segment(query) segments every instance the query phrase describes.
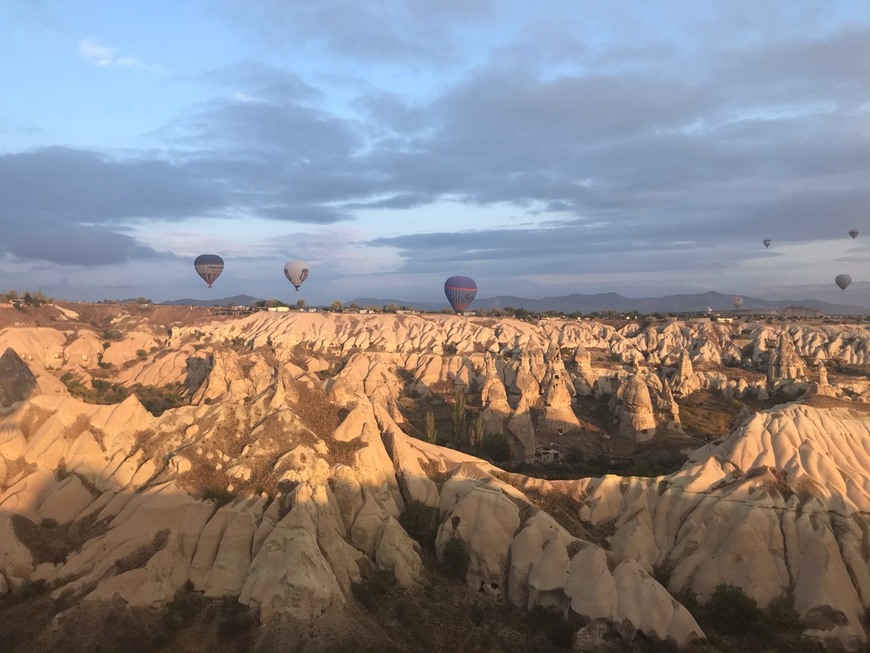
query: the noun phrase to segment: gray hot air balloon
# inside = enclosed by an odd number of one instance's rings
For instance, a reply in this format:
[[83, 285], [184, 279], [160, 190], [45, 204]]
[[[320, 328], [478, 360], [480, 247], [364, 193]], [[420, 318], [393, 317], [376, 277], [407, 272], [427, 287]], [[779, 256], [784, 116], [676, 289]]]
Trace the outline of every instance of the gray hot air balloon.
[[765, 248], [769, 248], [770, 245], [772, 241], [770, 240], [772, 239], [765, 239], [762, 241], [765, 247]]
[[844, 291], [848, 288], [852, 281], [851, 276], [847, 274], [840, 274], [835, 277], [835, 283], [840, 289]]
[[735, 296], [732, 301], [733, 305], [734, 305], [735, 309], [739, 310], [741, 306], [742, 306], [744, 302], [743, 298], [739, 296]]
[[309, 270], [307, 265], [305, 262], [297, 260], [288, 260], [284, 267], [284, 273], [287, 278], [296, 289], [298, 291], [303, 282], [309, 277]]
[[852, 229], [848, 232], [852, 239], [856, 239], [860, 232], [856, 229]]

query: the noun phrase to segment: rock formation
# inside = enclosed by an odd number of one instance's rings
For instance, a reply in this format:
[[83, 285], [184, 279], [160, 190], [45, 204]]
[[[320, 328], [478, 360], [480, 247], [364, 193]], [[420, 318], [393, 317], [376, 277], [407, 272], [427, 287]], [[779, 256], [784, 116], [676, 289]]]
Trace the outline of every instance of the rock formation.
[[572, 408], [572, 397], [574, 386], [570, 381], [557, 346], [551, 345], [547, 358], [547, 368], [543, 382], [543, 408], [538, 423], [537, 429], [539, 433], [547, 433], [570, 434], [578, 432], [581, 427], [580, 423]]
[[25, 363], [12, 348], [7, 348], [0, 358], [0, 407], [9, 407], [18, 402], [25, 400], [38, 389], [36, 378]]
[[650, 394], [647, 385], [637, 374], [632, 374], [620, 387], [616, 396], [618, 402], [617, 415], [619, 422], [619, 433], [637, 442], [643, 442], [655, 436], [656, 426]]
[[[506, 434], [520, 459], [533, 460], [537, 435], [577, 424], [574, 410], [605, 411], [599, 430], [627, 449], [657, 446], [657, 425], [680, 427], [680, 399], [702, 387], [723, 411], [744, 396], [761, 401], [765, 372], [800, 395], [807, 375], [802, 359], [852, 365], [870, 364], [870, 334], [861, 325], [729, 325], [674, 321], [617, 328], [588, 320], [498, 320], [444, 316], [262, 314], [235, 319], [201, 316], [190, 323], [114, 317], [120, 335], [106, 348], [94, 330], [64, 312], [62, 327], [14, 326], [0, 330], [0, 404], [0, 591], [38, 615], [41, 600], [52, 605], [41, 632], [12, 650], [58, 650], [66, 629], [178, 608], [178, 596], [224, 601], [256, 615], [258, 637], [307, 637], [322, 624], [357, 624], [373, 638], [375, 620], [358, 607], [360, 585], [385, 573], [407, 592], [419, 591], [428, 559], [405, 529], [411, 506], [435, 509], [428, 543], [442, 561], [457, 541], [468, 557], [462, 578], [480, 601], [508, 601], [525, 609], [544, 605], [584, 621], [574, 646], [600, 638], [630, 641], [636, 634], [686, 645], [705, 634], [676, 597], [689, 592], [704, 601], [721, 582], [737, 585], [762, 605], [784, 598], [799, 612], [808, 635], [823, 643], [858, 651], [868, 639], [862, 620], [870, 604], [870, 465], [867, 379], [820, 366], [815, 395], [759, 412], [744, 409], [730, 435], [708, 436], [680, 470], [650, 478], [611, 475], [555, 481], [504, 472], [480, 457], [419, 440], [422, 404], [438, 412], [457, 387], [467, 388], [489, 432]], [[732, 349], [751, 351], [738, 370], [715, 363], [734, 357]], [[575, 366], [562, 364], [561, 350], [574, 351]], [[666, 383], [661, 365], [681, 367]], [[633, 373], [619, 366], [616, 359], [635, 362]]]
[[777, 346], [771, 352], [768, 367], [768, 381], [773, 382], [780, 380], [799, 381], [805, 380], [807, 376], [806, 366], [798, 355], [791, 338], [785, 333], [780, 333]]
[[677, 397], [686, 397], [702, 388], [702, 383], [701, 379], [694, 371], [689, 351], [684, 349], [680, 356], [678, 369], [670, 383], [673, 393]]

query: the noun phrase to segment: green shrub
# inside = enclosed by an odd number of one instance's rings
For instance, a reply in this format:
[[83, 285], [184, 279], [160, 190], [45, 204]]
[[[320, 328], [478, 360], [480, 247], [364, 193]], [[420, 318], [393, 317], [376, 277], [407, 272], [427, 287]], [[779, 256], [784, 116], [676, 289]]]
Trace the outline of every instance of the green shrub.
[[250, 630], [256, 621], [250, 613], [247, 607], [238, 602], [237, 598], [231, 597], [226, 597], [221, 603], [219, 613], [218, 635], [224, 640], [233, 638]]
[[443, 562], [452, 573], [460, 577], [464, 577], [469, 563], [469, 555], [463, 541], [454, 535], [446, 544], [443, 550]]
[[536, 605], [529, 611], [527, 619], [530, 630], [543, 633], [547, 640], [555, 647], [563, 649], [572, 647], [575, 634], [583, 624], [581, 619], [566, 620], [563, 614], [554, 608]]
[[481, 603], [475, 602], [471, 607], [469, 611], [469, 616], [472, 622], [476, 626], [481, 626], [485, 620], [487, 613], [487, 606]]
[[147, 357], [147, 351], [144, 349], [138, 349], [136, 352], [137, 358], [140, 360], [145, 360]]
[[380, 601], [396, 583], [394, 574], [390, 571], [378, 569], [370, 577], [351, 584], [352, 593], [357, 600], [370, 611], [374, 611]]
[[218, 508], [234, 500], [238, 495], [225, 489], [219, 489], [211, 487], [207, 487], [202, 492], [201, 498], [204, 500], [210, 500], [216, 502], [216, 507]]
[[432, 547], [437, 534], [439, 513], [437, 508], [431, 507], [420, 501], [414, 500], [406, 505], [406, 510], [400, 515], [399, 522], [408, 534], [418, 542], [425, 547]]
[[489, 433], [482, 437], [479, 449], [480, 455], [485, 458], [494, 462], [503, 462], [511, 459], [512, 453], [507, 437], [503, 434], [499, 433]]
[[134, 386], [133, 391], [144, 407], [154, 416], [159, 416], [168, 409], [175, 408], [185, 403], [185, 387], [180, 383], [173, 383], [163, 387], [144, 386], [138, 385]]
[[729, 584], [724, 583], [717, 585], [709, 601], [704, 607], [711, 626], [717, 631], [723, 634], [740, 634], [752, 629], [761, 621], [762, 613], [755, 600], [746, 595], [742, 588]]

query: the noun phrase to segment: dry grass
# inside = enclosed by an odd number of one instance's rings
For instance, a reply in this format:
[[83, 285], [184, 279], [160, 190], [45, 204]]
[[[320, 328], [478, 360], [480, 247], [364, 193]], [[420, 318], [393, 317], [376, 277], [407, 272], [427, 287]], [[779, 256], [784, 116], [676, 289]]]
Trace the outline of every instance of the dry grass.
[[58, 525], [46, 519], [41, 525], [35, 523], [25, 517], [12, 514], [11, 523], [16, 537], [30, 551], [34, 564], [49, 563], [64, 563], [70, 554], [80, 550], [88, 540], [95, 538], [106, 532], [109, 520], [97, 521], [95, 515], [70, 524]]

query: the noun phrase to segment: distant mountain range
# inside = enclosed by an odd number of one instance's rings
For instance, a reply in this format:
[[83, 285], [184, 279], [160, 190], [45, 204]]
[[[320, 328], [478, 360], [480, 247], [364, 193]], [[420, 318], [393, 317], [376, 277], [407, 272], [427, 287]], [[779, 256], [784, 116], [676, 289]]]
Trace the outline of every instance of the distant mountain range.
[[[472, 309], [521, 308], [535, 312], [554, 311], [565, 313], [587, 313], [607, 311], [650, 313], [686, 313], [703, 312], [709, 307], [716, 311], [732, 311], [734, 295], [709, 292], [700, 294], [683, 294], [654, 298], [627, 298], [615, 293], [605, 293], [589, 295], [578, 294], [532, 299], [510, 296], [500, 296], [475, 299]], [[754, 309], [775, 310], [796, 306], [818, 310], [831, 315], [869, 315], [869, 307], [833, 303], [812, 299], [765, 300], [744, 295], [743, 312]], [[368, 306], [379, 307], [390, 305], [404, 306], [426, 311], [440, 311], [448, 307], [447, 301], [423, 302], [394, 299], [359, 298], [345, 304], [355, 303], [362, 307]], [[205, 306], [247, 306], [263, 300], [249, 295], [237, 295], [232, 297], [209, 299], [182, 299], [163, 302], [164, 305]]]
[[161, 302], [162, 305], [181, 306], [249, 306], [263, 299], [243, 294], [230, 297], [211, 299], [190, 299], [188, 298]]
[[[733, 296], [715, 292], [673, 295], [657, 298], [627, 298], [615, 293], [605, 293], [589, 295], [575, 294], [537, 299], [531, 299], [512, 296], [500, 296], [476, 299], [472, 305], [472, 309], [521, 308], [536, 312], [548, 311], [589, 313], [612, 310], [623, 312], [636, 311], [640, 313], [680, 313], [703, 312], [709, 307], [716, 311], [734, 311]], [[743, 295], [744, 302], [741, 310], [762, 309], [771, 310], [797, 306], [818, 310], [830, 315], [870, 315], [870, 308], [859, 306], [833, 303], [811, 299], [766, 300]], [[425, 310], [439, 311], [447, 307], [447, 302], [414, 302], [392, 299], [361, 298], [354, 301], [361, 306], [382, 306], [393, 304]]]

